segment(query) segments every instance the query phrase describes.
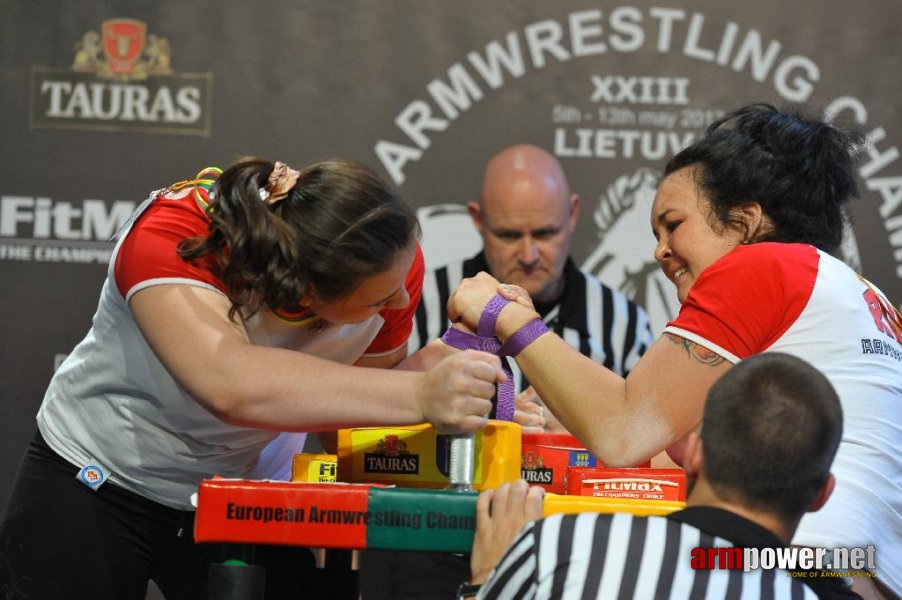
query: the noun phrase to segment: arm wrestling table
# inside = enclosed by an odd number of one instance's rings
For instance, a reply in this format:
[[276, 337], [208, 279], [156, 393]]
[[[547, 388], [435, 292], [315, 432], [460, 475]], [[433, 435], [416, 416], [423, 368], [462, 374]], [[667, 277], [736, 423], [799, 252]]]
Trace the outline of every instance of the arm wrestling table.
[[[338, 478], [343, 482], [321, 483], [240, 480], [217, 478], [202, 481], [198, 492], [195, 540], [199, 543], [266, 544], [327, 549], [327, 555], [350, 567], [350, 550], [379, 549], [469, 553], [473, 544], [477, 490], [518, 479], [527, 469], [553, 471], [550, 466], [557, 465], [559, 482], [549, 473], [528, 476], [546, 488], [543, 514], [583, 512], [629, 512], [635, 514], [666, 514], [683, 507], [685, 475], [671, 470], [646, 469], [614, 470], [613, 492], [567, 495], [549, 490], [566, 491], [566, 471], [572, 469], [578, 482], [598, 482], [605, 469], [593, 469], [597, 461], [570, 436], [522, 436], [516, 423], [491, 420], [489, 426], [465, 444], [455, 444], [453, 436], [443, 436], [428, 426], [343, 430], [339, 433]], [[560, 457], [570, 455], [570, 465], [562, 464]], [[229, 598], [258, 598], [250, 593]], [[666, 495], [653, 490], [676, 490]]]

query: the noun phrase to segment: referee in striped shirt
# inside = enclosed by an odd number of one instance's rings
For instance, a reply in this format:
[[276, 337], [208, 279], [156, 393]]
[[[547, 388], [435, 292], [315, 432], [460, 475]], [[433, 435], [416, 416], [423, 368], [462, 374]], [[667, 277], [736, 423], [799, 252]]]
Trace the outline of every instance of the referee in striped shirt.
[[477, 530], [471, 562], [472, 579], [461, 588], [460, 598], [521, 599], [714, 598], [858, 598], [840, 578], [809, 571], [723, 569], [715, 560], [693, 565], [693, 550], [723, 547], [752, 548], [785, 548], [804, 512], [820, 509], [830, 495], [834, 481], [829, 471], [842, 434], [842, 413], [836, 393], [825, 377], [807, 362], [787, 354], [764, 353], [745, 360], [726, 373], [709, 391], [700, 434], [691, 433], [686, 462], [687, 474], [696, 480], [685, 509], [665, 517], [636, 517], [626, 514], [600, 514], [556, 515], [519, 527], [542, 514], [542, 489], [521, 482], [481, 494], [477, 506]]
[[[647, 313], [621, 293], [606, 286], [590, 274], [579, 270], [569, 255], [571, 239], [578, 220], [579, 196], [572, 193], [558, 160], [545, 151], [532, 145], [515, 145], [501, 151], [486, 164], [480, 202], [469, 202], [468, 211], [483, 240], [483, 251], [471, 259], [444, 266], [427, 273], [409, 344], [411, 353], [443, 334], [448, 325], [446, 306], [449, 296], [463, 279], [484, 270], [502, 282], [520, 286], [528, 292], [542, 318], [551, 329], [579, 352], [625, 377], [654, 339]], [[527, 400], [540, 405], [540, 401], [513, 364], [516, 390], [522, 392], [520, 406]]]
[[[484, 270], [503, 282], [524, 287], [547, 326], [579, 352], [625, 377], [654, 340], [647, 312], [620, 293], [600, 283], [594, 276], [580, 271], [568, 255], [579, 212], [579, 197], [572, 193], [558, 160], [542, 149], [528, 145], [514, 145], [498, 153], [486, 164], [480, 202], [469, 202], [468, 209], [485, 247], [476, 257], [427, 272], [408, 347], [410, 354], [442, 335], [448, 326], [446, 305], [450, 294], [462, 280]], [[363, 553], [359, 574], [363, 600], [453, 600], [459, 582], [468, 576], [468, 559], [463, 556], [436, 553], [377, 551]], [[539, 398], [521, 375], [515, 364], [511, 364], [518, 396], [514, 420], [527, 432], [565, 432], [549, 411], [544, 411]]]

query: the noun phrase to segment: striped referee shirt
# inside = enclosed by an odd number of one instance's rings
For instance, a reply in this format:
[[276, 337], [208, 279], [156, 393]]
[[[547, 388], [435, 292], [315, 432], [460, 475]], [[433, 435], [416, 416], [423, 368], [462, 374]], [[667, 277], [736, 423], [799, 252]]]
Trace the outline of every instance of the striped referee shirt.
[[[568, 259], [564, 268], [564, 291], [559, 301], [541, 316], [548, 327], [579, 352], [622, 376], [626, 376], [654, 340], [647, 312], [623, 294], [604, 285], [593, 276], [578, 269], [572, 259]], [[416, 311], [413, 331], [409, 340], [408, 351], [412, 353], [443, 334], [449, 324], [446, 307], [450, 295], [464, 278], [472, 277], [481, 271], [490, 272], [482, 252], [470, 259], [441, 267], [426, 273], [421, 299]], [[528, 385], [516, 365], [512, 365], [516, 389], [523, 391]]]
[[856, 598], [839, 578], [797, 578], [780, 569], [693, 570], [691, 566], [692, 549], [698, 547], [784, 547], [783, 543], [772, 533], [735, 513], [712, 507], [692, 507], [665, 517], [639, 517], [623, 513], [610, 514], [588, 513], [552, 516], [528, 525], [513, 543], [477, 596], [478, 600], [615, 599], [690, 599], [771, 598], [775, 599]]

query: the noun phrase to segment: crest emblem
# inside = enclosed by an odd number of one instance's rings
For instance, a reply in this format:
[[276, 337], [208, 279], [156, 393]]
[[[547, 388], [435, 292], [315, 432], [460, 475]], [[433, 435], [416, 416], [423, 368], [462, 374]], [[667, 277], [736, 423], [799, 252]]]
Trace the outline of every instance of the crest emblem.
[[377, 442], [376, 453], [391, 457], [395, 457], [404, 454], [409, 454], [406, 442], [400, 439], [398, 435], [390, 434]]
[[521, 457], [521, 467], [527, 469], [536, 469], [543, 468], [544, 464], [542, 456], [538, 453], [532, 450], [530, 450], [523, 453]]
[[102, 30], [103, 48], [109, 63], [110, 71], [115, 75], [131, 75], [135, 69], [136, 63], [145, 47], [146, 25], [142, 22], [131, 19], [114, 19], [102, 22]]
[[99, 78], [125, 81], [134, 80], [143, 80], [152, 75], [167, 75], [173, 73], [170, 64], [170, 44], [166, 38], [147, 33], [146, 23], [135, 19], [117, 18], [104, 21], [101, 25], [101, 34], [88, 30], [76, 44], [76, 52], [72, 67], [76, 71], [91, 73]]

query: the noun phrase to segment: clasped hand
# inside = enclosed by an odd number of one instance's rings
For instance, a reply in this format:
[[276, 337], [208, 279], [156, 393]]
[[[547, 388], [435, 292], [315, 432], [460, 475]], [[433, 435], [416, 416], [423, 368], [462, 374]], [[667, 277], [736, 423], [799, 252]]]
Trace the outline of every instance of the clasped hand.
[[481, 272], [470, 278], [465, 278], [450, 297], [447, 306], [449, 318], [453, 323], [461, 323], [471, 330], [475, 331], [482, 313], [489, 301], [497, 293], [506, 299], [524, 306], [535, 311], [532, 300], [526, 290], [522, 287], [510, 284], [503, 284], [486, 272]]

